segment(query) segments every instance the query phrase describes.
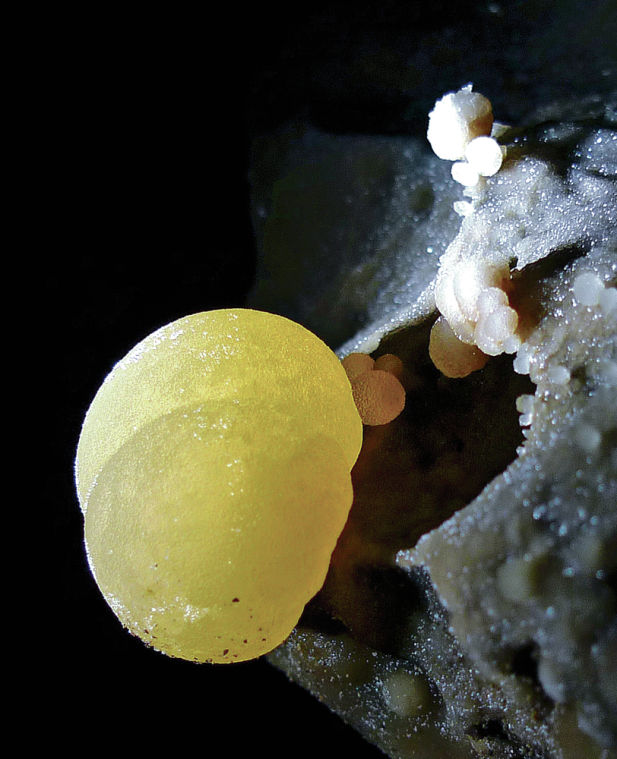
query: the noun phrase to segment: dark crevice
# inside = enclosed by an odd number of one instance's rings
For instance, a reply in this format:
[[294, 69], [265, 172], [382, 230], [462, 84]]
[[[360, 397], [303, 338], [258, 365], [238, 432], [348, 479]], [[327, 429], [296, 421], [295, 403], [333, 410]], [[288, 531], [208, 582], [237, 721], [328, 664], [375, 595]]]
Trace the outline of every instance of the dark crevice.
[[522, 677], [529, 680], [539, 686], [537, 656], [537, 646], [533, 641], [516, 649], [512, 652], [510, 666], [511, 672], [519, 677]]
[[523, 339], [536, 327], [546, 313], [547, 294], [555, 287], [551, 283], [556, 273], [562, 271], [588, 252], [588, 246], [578, 245], [556, 249], [540, 260], [527, 265], [520, 271], [513, 272], [513, 279], [514, 287], [509, 296], [511, 306], [519, 313], [519, 332]]
[[407, 392], [406, 409], [396, 421], [383, 427], [366, 428], [363, 447], [353, 472], [354, 498], [348, 529], [368, 542], [377, 544], [390, 552], [413, 546], [421, 535], [433, 529], [475, 498], [492, 479], [503, 471], [516, 458], [516, 449], [523, 441], [516, 404], [517, 395], [534, 393], [535, 387], [528, 377], [516, 374], [512, 368], [512, 357], [504, 355], [491, 359], [485, 368], [462, 379], [445, 378], [434, 366], [428, 355], [427, 346], [432, 319], [386, 337], [375, 354], [394, 353], [402, 359], [406, 370], [403, 379]]
[[487, 719], [487, 720], [472, 726], [468, 729], [467, 734], [476, 739], [493, 738], [504, 741], [509, 741], [509, 737], [504, 729], [502, 722], [498, 719]]
[[318, 597], [311, 600], [305, 607], [299, 621], [298, 625], [304, 629], [315, 631], [328, 635], [339, 635], [347, 632], [347, 629], [341, 621], [332, 617], [325, 609], [320, 606]]
[[491, 359], [485, 368], [461, 379], [448, 379], [435, 368], [427, 352], [433, 318], [386, 336], [373, 357], [389, 353], [397, 355], [404, 363], [403, 383], [407, 394], [405, 410], [392, 424], [365, 428], [362, 450], [352, 473], [354, 500], [349, 518], [333, 554], [329, 573], [319, 597], [320, 607], [342, 622], [356, 639], [383, 651], [395, 653], [400, 648], [401, 620], [406, 620], [422, 595], [408, 575], [393, 566], [397, 550], [412, 548], [421, 536], [437, 527], [469, 503], [516, 458], [517, 447], [524, 441], [515, 404], [518, 395], [534, 393], [535, 387], [528, 377], [514, 373], [511, 356], [503, 355]]
[[[545, 753], [531, 746], [523, 744], [506, 730], [501, 719], [490, 717], [469, 727], [466, 733], [476, 747], [482, 744], [482, 756], [507, 756], [511, 759], [548, 759]], [[507, 754], [503, 751], [506, 747]]]
[[547, 280], [551, 280], [557, 274], [562, 271], [578, 259], [587, 255], [592, 245], [581, 243], [576, 245], [572, 245], [556, 248], [550, 252], [543, 258], [527, 265], [519, 272], [518, 277], [524, 291], [530, 290], [539, 283], [544, 284]]
[[538, 704], [548, 710], [552, 709], [554, 705], [554, 701], [546, 694], [541, 684], [538, 674], [538, 646], [533, 640], [514, 648], [507, 649], [504, 653], [502, 664], [503, 671], [508, 674], [513, 674], [522, 679], [527, 681], [535, 690], [539, 699]]
[[351, 577], [346, 574], [342, 576], [348, 580], [346, 586], [335, 584], [333, 579], [329, 586], [318, 594], [307, 607], [300, 622], [301, 626], [327, 633], [339, 634], [347, 630], [358, 640], [376, 650], [398, 657], [405, 646], [408, 633], [408, 621], [413, 612], [425, 612], [427, 605], [423, 579], [392, 565], [379, 565], [357, 564], [350, 569]]
[[612, 456], [617, 448], [617, 428], [613, 428], [605, 431], [602, 435], [602, 449], [605, 453], [603, 454], [606, 456]]
[[608, 587], [612, 592], [616, 599], [617, 597], [617, 568], [607, 573], [605, 582]]

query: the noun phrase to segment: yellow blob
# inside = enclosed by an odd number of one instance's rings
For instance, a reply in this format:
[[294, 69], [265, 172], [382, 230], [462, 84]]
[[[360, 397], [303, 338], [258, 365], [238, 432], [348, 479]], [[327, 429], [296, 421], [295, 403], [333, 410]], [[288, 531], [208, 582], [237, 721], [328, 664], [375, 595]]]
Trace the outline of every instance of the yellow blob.
[[199, 661], [230, 662], [255, 658], [280, 644], [294, 628], [305, 605], [323, 584], [332, 550], [345, 523], [352, 500], [350, 471], [361, 446], [362, 427], [345, 372], [335, 355], [313, 334], [284, 318], [246, 309], [192, 315], [161, 329], [132, 350], [105, 381], [87, 415], [79, 445], [76, 469], [85, 517], [86, 546], [93, 573], [110, 606], [129, 630], [168, 655]]

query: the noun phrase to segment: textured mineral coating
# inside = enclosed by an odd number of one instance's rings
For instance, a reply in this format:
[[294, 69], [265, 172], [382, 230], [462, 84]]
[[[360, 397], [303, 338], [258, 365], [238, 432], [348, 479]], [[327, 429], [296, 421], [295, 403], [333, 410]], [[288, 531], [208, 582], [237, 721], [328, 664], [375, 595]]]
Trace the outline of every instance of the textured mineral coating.
[[312, 333], [287, 319], [263, 312], [241, 309], [208, 312], [185, 317], [149, 336], [117, 364], [93, 401], [84, 424], [77, 460], [85, 521], [85, 542], [91, 569], [106, 600], [127, 629], [158, 650], [183, 659], [226, 663], [254, 658], [268, 652], [285, 639], [296, 624], [306, 603], [322, 586], [334, 547], [347, 518], [352, 499], [351, 469], [360, 448], [362, 426], [343, 367], [331, 350]]
[[[611, 104], [585, 115], [584, 109], [551, 110], [551, 121], [531, 120], [528, 127], [500, 135], [508, 155], [498, 173], [466, 192], [420, 153], [413, 141], [372, 142], [367, 161], [377, 167], [379, 151], [390, 168], [388, 200], [380, 227], [365, 234], [374, 244], [375, 267], [370, 278], [370, 256], [354, 266], [343, 288], [352, 293], [361, 272], [369, 323], [341, 346], [340, 356], [357, 351], [400, 356], [406, 370], [407, 408], [390, 426], [369, 430], [353, 473], [355, 501], [323, 587], [289, 640], [270, 655], [271, 661], [312, 692], [393, 759], [458, 757], [512, 759], [614, 759], [617, 744], [617, 375], [617, 132]], [[518, 315], [516, 352], [491, 357], [482, 368], [461, 379], [444, 377], [429, 358], [429, 335], [438, 315], [434, 295], [438, 274], [464, 266], [506, 268], [508, 304]], [[432, 204], [420, 220], [403, 210], [397, 227], [389, 210], [408, 206], [409, 186], [419, 186], [420, 176], [431, 186]], [[327, 137], [313, 135], [304, 147], [332, 169], [338, 158], [324, 159]], [[352, 176], [357, 141], [332, 138], [331, 149], [341, 146]], [[470, 211], [460, 220], [452, 207], [465, 197]], [[297, 196], [291, 193], [277, 199], [280, 208]], [[417, 174], [409, 168], [410, 155], [416, 156]]]

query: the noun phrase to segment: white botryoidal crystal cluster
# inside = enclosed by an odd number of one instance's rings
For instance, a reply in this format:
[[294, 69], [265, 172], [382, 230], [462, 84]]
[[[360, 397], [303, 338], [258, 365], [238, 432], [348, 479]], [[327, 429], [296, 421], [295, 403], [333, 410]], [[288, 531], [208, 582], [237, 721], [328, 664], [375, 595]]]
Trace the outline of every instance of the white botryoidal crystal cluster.
[[518, 325], [518, 313], [510, 306], [507, 291], [510, 280], [510, 273], [507, 265], [500, 266], [480, 259], [459, 259], [450, 266], [446, 264], [440, 268], [435, 285], [435, 301], [441, 316], [432, 328], [429, 351], [433, 363], [448, 377], [463, 377], [483, 367], [490, 356], [516, 352], [521, 344], [517, 331]]
[[505, 152], [492, 134], [499, 129], [499, 125], [494, 125], [491, 102], [484, 96], [473, 91], [473, 84], [468, 84], [456, 92], [448, 93], [438, 100], [430, 114], [427, 137], [436, 155], [442, 159], [454, 161], [451, 171], [453, 179], [466, 187], [474, 187], [480, 181], [480, 177], [492, 176], [498, 172], [502, 164]]
[[[435, 303], [441, 315], [432, 329], [429, 352], [434, 363], [447, 377], [463, 377], [485, 365], [488, 356], [516, 352], [522, 342], [517, 334], [518, 314], [510, 305], [508, 294], [511, 273], [507, 264], [488, 260], [482, 257], [461, 255], [454, 243], [443, 256], [435, 287]], [[491, 134], [494, 130], [492, 106], [486, 97], [474, 91], [470, 83], [456, 92], [447, 94], [437, 101], [429, 116], [427, 137], [435, 153], [441, 158], [455, 161], [452, 167], [452, 177], [469, 189], [477, 185], [480, 178], [495, 175], [501, 167], [505, 151]], [[473, 214], [473, 204], [462, 201], [454, 205], [461, 217]]]
[[511, 284], [510, 270], [507, 264], [488, 260], [481, 257], [463, 257], [454, 245], [443, 256], [435, 284], [435, 303], [441, 315], [433, 327], [428, 350], [433, 362], [442, 373], [450, 377], [463, 377], [484, 366], [489, 357], [506, 353], [513, 354], [520, 348], [521, 340], [518, 334], [519, 317], [517, 311], [511, 307], [508, 294]]
[[[585, 312], [591, 322], [606, 320], [606, 329], [608, 334], [614, 334], [617, 327], [617, 288], [604, 281], [597, 273], [591, 270], [584, 270], [574, 277], [571, 287], [572, 305], [573, 313], [583, 319]], [[581, 365], [572, 359], [573, 364], [569, 366], [563, 365], [565, 355], [558, 359], [551, 355], [545, 355], [528, 339], [519, 349], [513, 363], [513, 370], [520, 374], [528, 374], [534, 383], [544, 386], [566, 385], [571, 381], [573, 370]], [[589, 364], [584, 369], [594, 382], [617, 388], [617, 362], [608, 354], [602, 361]], [[559, 330], [555, 329], [555, 335], [559, 334]], [[553, 343], [557, 343], [557, 338], [553, 338]]]
[[494, 356], [504, 352], [513, 353], [519, 348], [520, 340], [516, 334], [518, 323], [518, 313], [510, 306], [506, 289], [510, 281], [510, 272], [508, 266], [471, 258], [457, 260], [452, 266], [442, 266], [438, 274], [435, 287], [435, 299], [437, 307], [458, 339], [463, 342], [478, 348], [487, 355]]
[[473, 91], [473, 84], [468, 84], [455, 93], [448, 93], [438, 100], [429, 115], [427, 137], [434, 151], [439, 158], [455, 161], [463, 158], [468, 145], [474, 138], [491, 133], [493, 122], [492, 105], [486, 97]]

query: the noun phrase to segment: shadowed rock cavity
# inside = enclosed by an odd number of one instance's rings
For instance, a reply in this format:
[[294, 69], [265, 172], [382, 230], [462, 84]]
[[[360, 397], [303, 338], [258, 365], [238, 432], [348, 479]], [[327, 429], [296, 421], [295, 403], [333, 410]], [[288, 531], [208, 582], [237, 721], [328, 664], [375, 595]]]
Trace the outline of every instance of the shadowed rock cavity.
[[462, 379], [451, 379], [441, 375], [429, 359], [427, 347], [430, 329], [434, 320], [429, 319], [418, 325], [400, 329], [384, 338], [373, 357], [392, 352], [402, 359], [405, 369], [402, 381], [406, 389], [406, 404], [403, 413], [391, 424], [365, 428], [362, 450], [353, 470], [354, 500], [349, 519], [333, 554], [330, 572], [322, 591], [314, 602], [344, 623], [357, 639], [381, 650], [394, 650], [399, 635], [401, 608], [413, 603], [413, 593], [400, 570], [392, 567], [396, 551], [414, 545], [422, 535], [432, 530], [475, 498], [487, 484], [511, 463], [523, 439], [515, 400], [519, 395], [533, 393], [535, 388], [528, 378], [512, 371], [512, 356], [502, 356], [490, 361], [485, 368]]

